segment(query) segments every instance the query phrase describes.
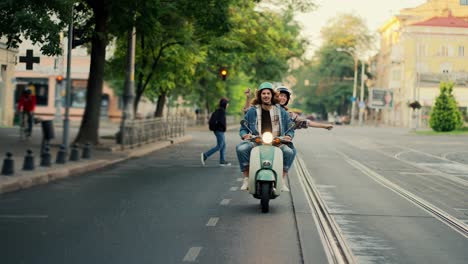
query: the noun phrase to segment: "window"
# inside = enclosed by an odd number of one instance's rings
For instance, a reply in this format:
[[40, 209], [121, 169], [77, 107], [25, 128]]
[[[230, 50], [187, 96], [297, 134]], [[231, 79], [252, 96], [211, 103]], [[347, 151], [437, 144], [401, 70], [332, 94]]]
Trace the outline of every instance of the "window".
[[460, 0], [460, 5], [468, 5], [468, 0]]
[[[73, 108], [85, 108], [86, 104], [86, 92], [87, 80], [74, 79], [72, 80], [71, 95], [71, 102], [70, 107]], [[63, 90], [62, 99], [62, 106], [65, 107], [65, 95]]]
[[15, 104], [19, 99], [19, 98], [22, 93], [22, 91], [28, 87], [33, 91], [33, 93], [36, 97], [36, 102], [37, 106], [48, 106], [48, 94], [49, 90], [48, 79], [36, 78], [17, 78], [17, 85], [15, 95]]
[[458, 56], [463, 57], [464, 55], [464, 46], [459, 46], [458, 49]]
[[401, 73], [400, 69], [394, 69], [392, 72], [392, 81], [399, 81], [401, 78]]
[[427, 56], [427, 46], [424, 44], [418, 44], [417, 49], [417, 54], [419, 57], [423, 57]]
[[439, 53], [439, 56], [448, 56], [448, 47], [444, 45], [445, 46], [441, 46]]

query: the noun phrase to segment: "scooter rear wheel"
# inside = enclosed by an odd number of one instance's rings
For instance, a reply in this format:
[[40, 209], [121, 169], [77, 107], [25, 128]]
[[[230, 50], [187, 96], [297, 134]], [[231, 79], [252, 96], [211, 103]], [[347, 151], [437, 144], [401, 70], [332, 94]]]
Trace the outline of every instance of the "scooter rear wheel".
[[260, 193], [261, 205], [262, 213], [268, 213], [269, 211], [269, 204], [271, 189], [271, 183], [267, 182], [261, 182], [260, 185]]

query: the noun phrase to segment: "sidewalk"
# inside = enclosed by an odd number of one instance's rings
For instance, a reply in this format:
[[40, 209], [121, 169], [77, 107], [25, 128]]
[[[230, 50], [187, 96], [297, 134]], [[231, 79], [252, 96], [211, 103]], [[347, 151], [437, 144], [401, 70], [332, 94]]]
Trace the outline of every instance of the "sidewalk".
[[[99, 131], [100, 139], [100, 145], [91, 148], [91, 159], [81, 159], [78, 161], [68, 161], [64, 164], [55, 164], [56, 158], [59, 147], [62, 143], [62, 134], [63, 136], [62, 124], [54, 124], [55, 138], [50, 141], [51, 167], [40, 167], [40, 149], [42, 138], [41, 125], [34, 126], [33, 135], [29, 140], [20, 140], [18, 133], [19, 127], [0, 127], [0, 144], [1, 166], [3, 166], [7, 151], [13, 153], [14, 167], [14, 174], [9, 176], [0, 175], [0, 194], [19, 190], [61, 179], [104, 168], [128, 159], [145, 155], [149, 153], [169, 146], [173, 144], [181, 143], [192, 139], [191, 135], [187, 135], [188, 129], [185, 136], [174, 138], [145, 145], [141, 147], [121, 151], [119, 147], [112, 138], [119, 129], [119, 123], [101, 122]], [[25, 156], [28, 149], [33, 152], [35, 169], [31, 171], [22, 170]], [[79, 129], [79, 123], [70, 123], [69, 143], [73, 141], [77, 134]]]

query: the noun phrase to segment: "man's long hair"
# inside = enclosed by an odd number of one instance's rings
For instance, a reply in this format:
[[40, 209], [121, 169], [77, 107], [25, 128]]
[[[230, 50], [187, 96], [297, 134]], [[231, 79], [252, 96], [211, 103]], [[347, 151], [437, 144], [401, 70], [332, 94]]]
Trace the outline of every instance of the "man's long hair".
[[[256, 95], [254, 99], [252, 99], [251, 104], [252, 105], [260, 105], [262, 104], [261, 95], [261, 90], [260, 90], [256, 92]], [[278, 94], [270, 89], [268, 89], [272, 92], [272, 96], [271, 103], [273, 105], [278, 104], [279, 102]]]

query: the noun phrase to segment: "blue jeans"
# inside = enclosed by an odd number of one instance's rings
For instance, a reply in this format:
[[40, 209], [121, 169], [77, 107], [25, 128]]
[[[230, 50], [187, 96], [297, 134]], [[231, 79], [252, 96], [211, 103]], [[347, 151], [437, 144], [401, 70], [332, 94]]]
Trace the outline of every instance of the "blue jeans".
[[225, 143], [225, 132], [218, 131], [214, 131], [217, 141], [217, 145], [211, 149], [204, 153], [206, 159], [208, 158], [216, 152], [219, 151], [220, 153], [220, 162], [225, 161], [226, 144]]
[[[248, 170], [250, 159], [250, 155], [252, 148], [256, 146], [256, 144], [252, 142], [247, 141], [243, 141], [236, 146], [236, 150], [238, 159], [239, 160], [240, 168], [242, 172]], [[280, 146], [280, 147], [283, 153], [283, 171], [287, 172], [289, 169], [294, 160], [295, 154], [295, 149], [293, 149], [284, 144]]]

